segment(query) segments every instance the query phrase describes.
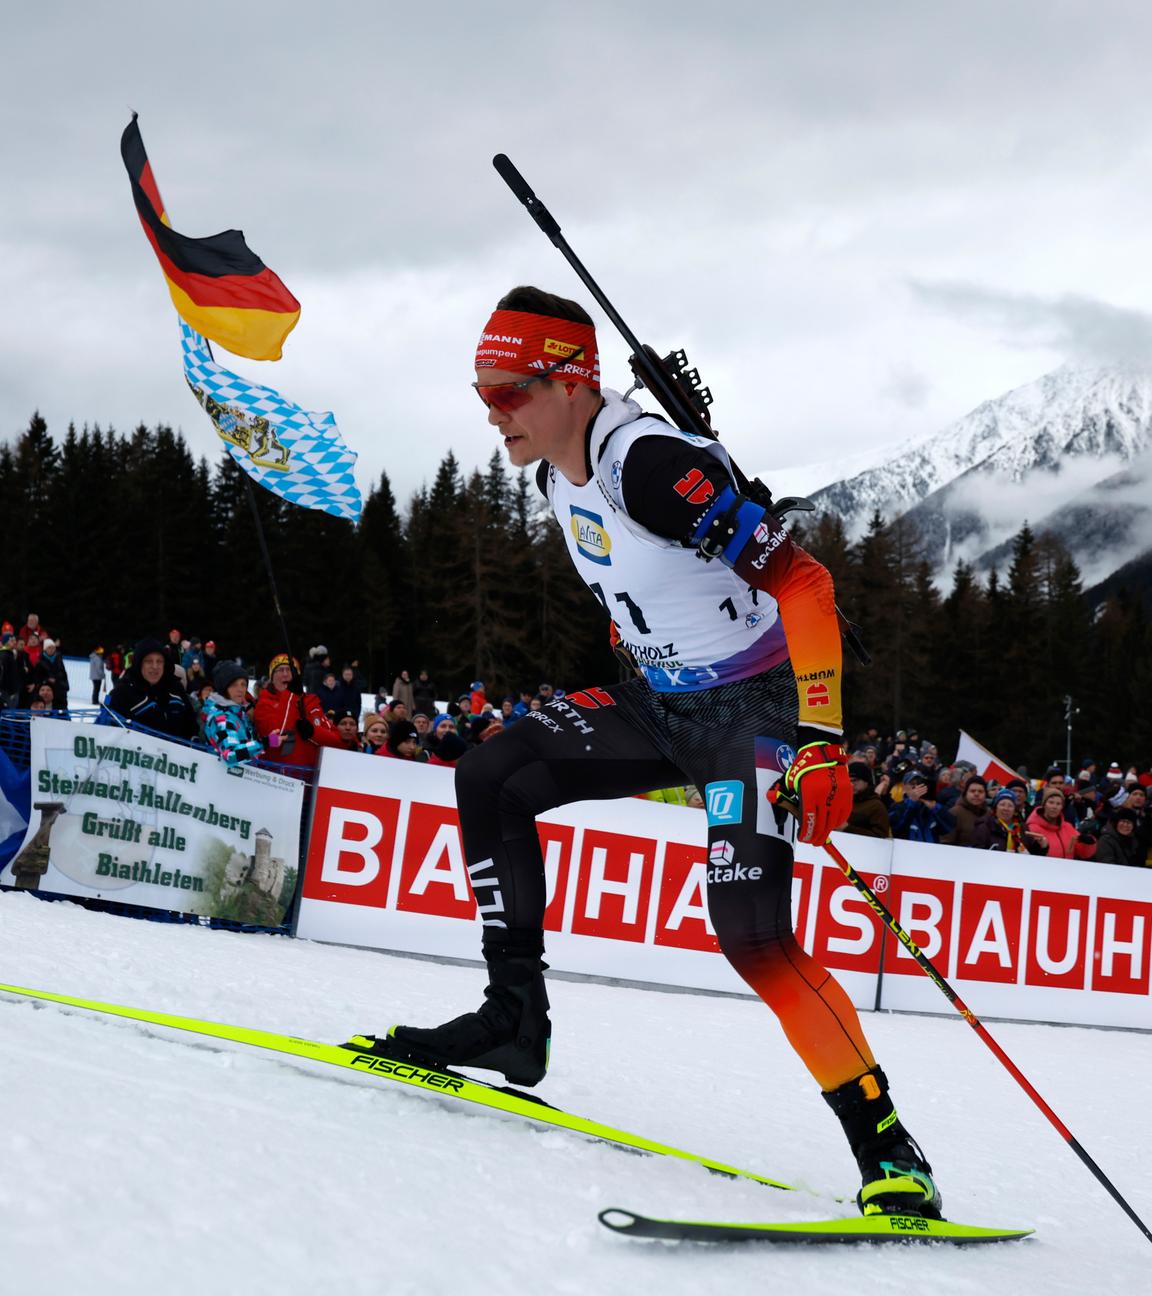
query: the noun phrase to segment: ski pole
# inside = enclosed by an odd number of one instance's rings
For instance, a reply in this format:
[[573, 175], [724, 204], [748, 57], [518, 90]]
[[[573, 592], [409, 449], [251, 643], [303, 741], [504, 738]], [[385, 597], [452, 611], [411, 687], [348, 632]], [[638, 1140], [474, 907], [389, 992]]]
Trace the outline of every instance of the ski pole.
[[[835, 845], [830, 841], [824, 844], [824, 849], [872, 909], [904, 947], [922, 970], [936, 985], [1028, 1095], [1076, 1155], [1151, 1243], [1152, 1232], [1005, 1051], [942, 975]], [[777, 802], [787, 806], [787, 801], [781, 796]]]

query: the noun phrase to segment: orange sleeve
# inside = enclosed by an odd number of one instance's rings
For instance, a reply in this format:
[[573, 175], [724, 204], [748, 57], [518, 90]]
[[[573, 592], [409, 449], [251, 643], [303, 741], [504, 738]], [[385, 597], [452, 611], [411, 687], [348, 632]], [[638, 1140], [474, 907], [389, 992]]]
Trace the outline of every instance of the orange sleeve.
[[827, 569], [790, 539], [779, 522], [774, 523], [778, 529], [764, 540], [754, 537], [732, 565], [734, 570], [752, 586], [770, 593], [777, 603], [798, 688], [799, 725], [815, 726], [840, 736], [844, 727], [841, 693], [842, 665], [841, 635], [832, 579]]

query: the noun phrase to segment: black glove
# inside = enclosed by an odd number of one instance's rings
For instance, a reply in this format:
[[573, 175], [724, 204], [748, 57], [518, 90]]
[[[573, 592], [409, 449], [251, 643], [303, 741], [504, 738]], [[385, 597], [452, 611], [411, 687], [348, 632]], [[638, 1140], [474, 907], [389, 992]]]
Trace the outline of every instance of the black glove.
[[291, 676], [288, 687], [289, 691], [299, 696], [303, 694], [304, 689], [301, 672], [294, 670]]
[[315, 725], [305, 716], [301, 715], [296, 722], [295, 728], [298, 735], [304, 740], [311, 740], [315, 731]]

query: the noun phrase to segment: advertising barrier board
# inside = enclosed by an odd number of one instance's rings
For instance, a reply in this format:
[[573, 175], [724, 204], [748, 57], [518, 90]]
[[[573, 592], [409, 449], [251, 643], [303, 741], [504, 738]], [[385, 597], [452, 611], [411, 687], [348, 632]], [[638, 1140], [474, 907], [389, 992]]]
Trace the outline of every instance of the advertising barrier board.
[[[977, 1014], [1030, 1020], [1152, 1028], [1149, 964], [1152, 957], [1152, 871], [837, 835], [838, 846]], [[464, 862], [450, 770], [326, 749], [322, 757], [297, 930], [301, 937], [365, 947], [478, 959], [481, 929]], [[720, 955], [706, 909], [706, 817], [701, 811], [630, 798], [574, 804], [543, 815], [538, 822], [547, 875], [546, 945], [548, 962], [557, 970], [743, 994], [749, 990]], [[822, 850], [798, 847], [792, 901], [794, 927], [803, 947], [835, 973], [858, 1007], [948, 1013], [953, 1011]]]
[[[1152, 870], [895, 841], [891, 897], [883, 897], [912, 937], [978, 1015], [1081, 1024], [1152, 1028], [1149, 963], [1152, 958]], [[939, 1012], [941, 995], [891, 936], [887, 934], [881, 1007], [900, 1010]]]
[[52, 894], [111, 900], [133, 905], [268, 926], [281, 925], [294, 894], [298, 871], [303, 785], [298, 781], [257, 767], [228, 768], [214, 754], [125, 729], [37, 717], [30, 727], [32, 814], [22, 845], [0, 875], [0, 884]]

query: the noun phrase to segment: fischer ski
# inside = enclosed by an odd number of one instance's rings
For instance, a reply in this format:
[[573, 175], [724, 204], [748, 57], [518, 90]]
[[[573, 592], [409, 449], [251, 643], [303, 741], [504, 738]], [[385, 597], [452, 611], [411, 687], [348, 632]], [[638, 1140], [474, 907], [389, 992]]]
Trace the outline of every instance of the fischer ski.
[[564, 1128], [585, 1138], [636, 1153], [655, 1155], [695, 1163], [718, 1175], [754, 1181], [767, 1186], [788, 1191], [802, 1191], [796, 1187], [567, 1112], [525, 1092], [478, 1081], [451, 1070], [349, 1050], [341, 1046], [279, 1034], [9, 985], [0, 983], [0, 992], [187, 1032], [346, 1069], [375, 1080], [398, 1083], [416, 1091], [519, 1117], [533, 1125]]
[[610, 1208], [599, 1213], [598, 1218], [606, 1227], [625, 1236], [674, 1241], [709, 1242], [744, 1242], [808, 1244], [910, 1243], [939, 1242], [961, 1245], [1019, 1240], [1033, 1233], [1032, 1229], [1002, 1229], [981, 1227], [925, 1218], [916, 1215], [882, 1214], [852, 1218], [780, 1223], [751, 1223], [654, 1219], [617, 1208]]

